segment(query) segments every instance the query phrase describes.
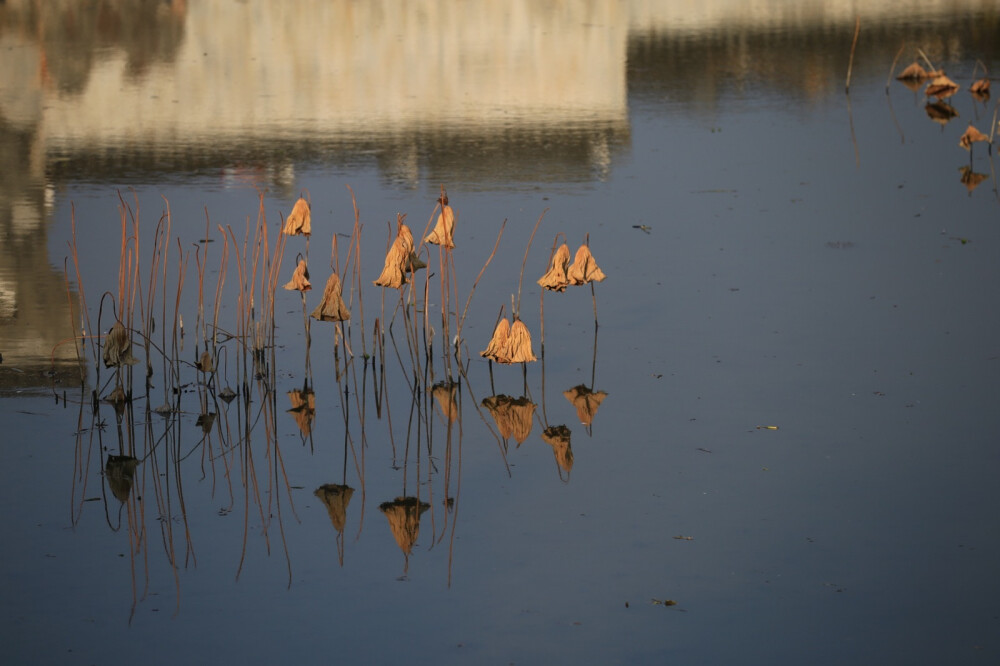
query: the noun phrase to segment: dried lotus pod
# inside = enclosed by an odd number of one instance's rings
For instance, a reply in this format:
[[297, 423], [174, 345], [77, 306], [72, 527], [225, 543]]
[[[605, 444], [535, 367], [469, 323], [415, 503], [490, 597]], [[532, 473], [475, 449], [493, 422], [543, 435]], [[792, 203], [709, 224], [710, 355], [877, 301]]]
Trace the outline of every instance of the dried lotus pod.
[[570, 283], [567, 273], [570, 261], [570, 252], [567, 244], [564, 243], [557, 249], [552, 258], [549, 270], [536, 282], [546, 290], [563, 292]]
[[988, 96], [990, 91], [990, 80], [987, 78], [983, 78], [973, 82], [970, 86], [970, 91], [974, 94], [984, 96]]
[[392, 288], [399, 288], [408, 282], [405, 274], [427, 266], [415, 255], [412, 233], [408, 226], [402, 223], [402, 216], [400, 216], [397, 234], [386, 256], [382, 273], [374, 282], [375, 285]]
[[309, 236], [311, 233], [311, 209], [309, 204], [302, 196], [296, 201], [292, 211], [286, 219], [283, 232], [288, 235], [304, 235]]
[[492, 337], [485, 350], [481, 351], [480, 355], [494, 361], [501, 363], [508, 363], [510, 362], [505, 353], [506, 346], [510, 331], [510, 322], [505, 316], [497, 323]]
[[503, 363], [519, 363], [532, 362], [537, 360], [532, 350], [532, 345], [530, 332], [527, 327], [521, 320], [517, 319], [511, 326], [504, 347], [498, 355], [506, 358], [506, 361], [497, 358], [498, 362]]
[[984, 134], [970, 124], [967, 129], [960, 138], [959, 145], [966, 150], [971, 150], [972, 144], [976, 142], [988, 142], [989, 138]]
[[897, 80], [923, 80], [929, 78], [930, 74], [917, 62], [913, 62], [907, 67], [897, 76]]
[[959, 86], [947, 76], [941, 75], [932, 79], [925, 90], [925, 96], [933, 96], [941, 99], [952, 96], [959, 90]]
[[312, 317], [320, 321], [344, 321], [350, 319], [350, 313], [342, 299], [342, 289], [340, 280], [336, 273], [331, 273], [326, 284], [322, 300], [320, 304], [315, 308], [311, 314]]
[[571, 284], [576, 285], [582, 285], [591, 282], [599, 282], [604, 280], [606, 276], [602, 270], [598, 266], [587, 245], [581, 245], [577, 251], [572, 264], [569, 266], [567, 274]]
[[454, 248], [453, 236], [455, 223], [455, 217], [452, 209], [448, 204], [448, 199], [445, 194], [438, 200], [441, 205], [441, 212], [438, 217], [434, 229], [424, 240], [427, 243], [439, 245], [443, 247]]
[[120, 321], [116, 321], [105, 338], [102, 357], [105, 367], [118, 367], [122, 365], [135, 365], [138, 361], [131, 355], [131, 340], [127, 330]]
[[289, 290], [294, 290], [302, 292], [311, 290], [311, 284], [309, 280], [309, 275], [305, 259], [300, 259], [293, 273], [292, 279], [284, 285], [284, 289]]

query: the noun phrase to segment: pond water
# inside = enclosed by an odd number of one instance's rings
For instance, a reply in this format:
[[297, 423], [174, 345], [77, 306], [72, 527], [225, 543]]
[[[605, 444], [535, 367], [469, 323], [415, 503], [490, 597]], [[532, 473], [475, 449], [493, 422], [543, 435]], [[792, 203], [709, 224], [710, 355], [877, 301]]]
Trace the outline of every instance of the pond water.
[[[997, 104], [968, 86], [1000, 69], [1000, 6], [970, 1], [697, 3], [436, 3], [3, 3], [0, 13], [0, 419], [5, 463], [0, 470], [3, 663], [296, 662], [326, 656], [377, 663], [684, 663], [688, 664], [997, 663], [1000, 656], [998, 381], [1000, 377], [1000, 200], [994, 144], [958, 145], [969, 124], [994, 137]], [[607, 279], [544, 294], [537, 282], [562, 242], [572, 255], [586, 242]], [[374, 286], [403, 213], [427, 266], [402, 290]], [[531, 334], [537, 362], [505, 365], [482, 358], [499, 316], [516, 312]], [[892, 77], [913, 62], [943, 68], [960, 89], [939, 99]], [[343, 323], [307, 319], [335, 271], [352, 317]], [[454, 250], [420, 243], [437, 217], [443, 188], [455, 213]], [[135, 364], [108, 368], [102, 359], [116, 316], [127, 323]], [[301, 194], [312, 204], [310, 237], [279, 233]], [[284, 290], [299, 257], [308, 258], [311, 292]]]

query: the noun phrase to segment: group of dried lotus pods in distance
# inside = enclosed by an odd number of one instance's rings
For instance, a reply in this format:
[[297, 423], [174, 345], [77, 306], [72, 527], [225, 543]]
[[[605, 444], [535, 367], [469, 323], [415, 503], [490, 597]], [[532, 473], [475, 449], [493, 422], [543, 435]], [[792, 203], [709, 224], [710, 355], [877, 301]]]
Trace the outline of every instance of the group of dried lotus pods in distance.
[[[924, 93], [928, 98], [933, 97], [940, 102], [955, 95], [961, 88], [958, 84], [944, 74], [943, 70], [933, 68], [929, 70], [924, 69], [919, 63], [915, 61], [903, 70], [896, 78], [904, 83], [912, 84], [914, 90], [925, 82], [927, 83]], [[959, 140], [959, 146], [970, 151], [975, 142], [990, 142], [989, 137], [970, 124]], [[989, 99], [990, 91], [990, 80], [987, 75], [970, 83], [969, 91], [976, 99], [984, 102]], [[957, 112], [950, 110], [946, 115], [945, 121], [957, 116]]]

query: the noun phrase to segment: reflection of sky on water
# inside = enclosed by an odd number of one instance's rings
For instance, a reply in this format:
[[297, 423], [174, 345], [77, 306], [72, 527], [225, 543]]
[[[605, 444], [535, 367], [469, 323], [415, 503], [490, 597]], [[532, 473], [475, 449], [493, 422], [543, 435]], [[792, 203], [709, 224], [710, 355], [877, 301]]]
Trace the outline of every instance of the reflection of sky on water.
[[[969, 194], [960, 178], [971, 157], [956, 144], [968, 120], [985, 125], [992, 112], [963, 93], [951, 100], [960, 117], [943, 127], [927, 119], [923, 97], [894, 84], [887, 99], [882, 88], [898, 44], [889, 38], [856, 69], [850, 112], [842, 97], [844, 49], [853, 28], [850, 11], [812, 37], [816, 96], [780, 85], [796, 76], [770, 70], [784, 59], [773, 41], [750, 39], [747, 62], [772, 65], [734, 88], [673, 84], [674, 63], [727, 62], [728, 30], [683, 50], [670, 35], [623, 40], [624, 121], [580, 123], [544, 153], [546, 130], [524, 139], [483, 127], [461, 138], [436, 131], [323, 144], [299, 161], [312, 139], [235, 146], [222, 137], [217, 153], [168, 149], [100, 162], [88, 176], [86, 154], [65, 153], [35, 174], [55, 186], [43, 217], [50, 263], [65, 255], [70, 201], [90, 232], [82, 240], [87, 289], [108, 289], [117, 274], [117, 239], [116, 184], [136, 184], [144, 222], [155, 223], [168, 197], [178, 234], [189, 244], [203, 232], [206, 217], [239, 228], [257, 213], [252, 182], [272, 182], [265, 204], [274, 224], [306, 187], [319, 223], [311, 243], [314, 289], [321, 291], [332, 234], [351, 231], [350, 183], [367, 224], [363, 263], [375, 279], [390, 222], [400, 210], [419, 234], [443, 180], [459, 213], [457, 272], [468, 282], [477, 274], [505, 217], [509, 228], [470, 310], [466, 333], [474, 354], [485, 345], [499, 304], [509, 302], [530, 230], [543, 208], [549, 208], [527, 262], [524, 301], [529, 326], [537, 332], [536, 287], [556, 231], [575, 249], [585, 232], [608, 279], [596, 287], [600, 322], [594, 389], [607, 392], [588, 435], [565, 391], [591, 380], [594, 341], [590, 293], [545, 294], [547, 422], [570, 426], [573, 458], [569, 483], [554, 447], [541, 440], [538, 423], [520, 447], [512, 427], [506, 464], [474, 408], [489, 395], [486, 369], [477, 358], [464, 404], [461, 479], [454, 556], [433, 541], [448, 514], [436, 493], [407, 560], [381, 505], [415, 491], [413, 459], [404, 483], [396, 453], [380, 437], [369, 440], [363, 490], [348, 458], [349, 501], [342, 541], [332, 508], [313, 492], [345, 480], [343, 431], [333, 378], [318, 372], [310, 440], [304, 438], [286, 392], [301, 388], [304, 345], [298, 294], [280, 295], [282, 361], [277, 399], [279, 439], [298, 519], [285, 515], [293, 585], [274, 532], [270, 556], [253, 533], [238, 583], [234, 583], [242, 533], [240, 510], [232, 511], [220, 468], [203, 475], [193, 456], [181, 476], [197, 564], [179, 571], [177, 585], [155, 542], [150, 592], [126, 629], [131, 590], [125, 534], [109, 530], [101, 502], [79, 502], [99, 494], [100, 477], [72, 494], [80, 525], [65, 531], [73, 410], [41, 399], [2, 402], [3, 423], [18, 440], [0, 477], [10, 528], [3, 559], [34, 573], [11, 581], [3, 610], [17, 629], [3, 649], [18, 662], [59, 649], [99, 662], [112, 642], [116, 653], [164, 661], [262, 623], [277, 634], [224, 647], [234, 659], [305, 659], [322, 652], [369, 660], [544, 661], [763, 663], [993, 661], [996, 535], [988, 509], [996, 505], [995, 341], [1000, 327], [993, 303], [996, 200], [989, 180]], [[312, 370], [329, 369], [333, 329], [313, 326]], [[533, 175], [511, 186], [503, 165], [530, 165], [542, 152], [551, 180]], [[520, 368], [495, 368], [495, 394], [523, 395]], [[602, 130], [613, 138], [603, 173], [585, 155]], [[969, 29], [971, 47], [957, 47], [956, 75], [968, 77], [977, 33]], [[410, 170], [396, 171], [392, 146], [414, 143]], [[978, 146], [970, 161], [976, 172], [991, 174], [993, 162]], [[185, 452], [201, 435], [192, 415], [181, 432]], [[541, 412], [540, 366], [529, 367], [529, 388]], [[510, 157], [479, 165], [473, 145]], [[104, 446], [118, 446], [107, 406]], [[900, 30], [942, 36], [932, 22]], [[63, 630], [43, 643], [34, 640], [54, 623]], [[168, 631], [176, 645], [149, 655]], [[377, 307], [366, 291], [367, 326]], [[469, 173], [465, 187], [443, 177]], [[437, 435], [445, 423], [432, 403]], [[181, 611], [165, 628], [178, 597]]]

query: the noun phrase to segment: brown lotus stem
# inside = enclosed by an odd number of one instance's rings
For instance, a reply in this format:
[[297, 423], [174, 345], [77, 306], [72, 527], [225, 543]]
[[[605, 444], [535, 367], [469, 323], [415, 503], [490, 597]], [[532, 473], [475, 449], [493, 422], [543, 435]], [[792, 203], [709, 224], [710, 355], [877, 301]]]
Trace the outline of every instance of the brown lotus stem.
[[860, 29], [860, 14], [856, 18], [856, 23], [850, 55], [849, 63], [845, 87], [845, 94], [849, 93], [854, 57]]

